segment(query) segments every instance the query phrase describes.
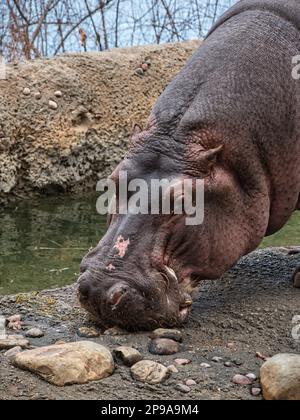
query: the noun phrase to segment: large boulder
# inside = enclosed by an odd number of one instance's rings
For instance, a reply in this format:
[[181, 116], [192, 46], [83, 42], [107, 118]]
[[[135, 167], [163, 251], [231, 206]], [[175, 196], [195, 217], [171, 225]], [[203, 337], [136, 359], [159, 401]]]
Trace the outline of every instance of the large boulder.
[[300, 355], [292, 354], [280, 354], [268, 360], [261, 368], [261, 381], [263, 389], [263, 395], [266, 400], [300, 400]]
[[50, 383], [58, 386], [62, 386], [74, 384], [82, 384], [103, 379], [111, 375], [114, 370], [114, 364], [112, 356], [109, 350], [102, 346], [93, 342], [87, 341], [78, 342], [44, 347], [26, 351], [17, 354], [13, 361], [14, 365], [21, 369], [28, 370], [38, 375]]
[[[182, 68], [200, 44], [200, 40], [177, 44], [159, 45], [114, 50], [100, 53], [68, 54], [52, 59], [45, 59], [8, 66], [6, 80], [0, 80], [0, 204], [6, 202], [8, 198], [16, 196], [26, 197], [34, 193], [41, 194], [45, 193], [95, 191], [97, 178], [108, 175], [126, 153], [134, 124], [145, 125], [154, 104], [166, 86]], [[146, 72], [141, 71], [140, 67], [145, 60], [152, 64]]]

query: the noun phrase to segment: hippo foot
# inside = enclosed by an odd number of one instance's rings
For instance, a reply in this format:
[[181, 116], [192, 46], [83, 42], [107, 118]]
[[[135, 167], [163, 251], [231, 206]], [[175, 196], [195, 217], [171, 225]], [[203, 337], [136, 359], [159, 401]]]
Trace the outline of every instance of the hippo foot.
[[300, 265], [296, 270], [293, 277], [294, 287], [296, 288], [300, 288]]

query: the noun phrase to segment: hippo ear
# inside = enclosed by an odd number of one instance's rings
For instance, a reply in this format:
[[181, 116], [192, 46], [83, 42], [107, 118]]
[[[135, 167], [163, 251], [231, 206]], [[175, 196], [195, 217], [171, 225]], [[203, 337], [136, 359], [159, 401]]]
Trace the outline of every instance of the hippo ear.
[[201, 167], [206, 171], [209, 172], [214, 168], [217, 162], [218, 158], [223, 150], [224, 146], [222, 145], [218, 147], [213, 149], [201, 151], [200, 154]]

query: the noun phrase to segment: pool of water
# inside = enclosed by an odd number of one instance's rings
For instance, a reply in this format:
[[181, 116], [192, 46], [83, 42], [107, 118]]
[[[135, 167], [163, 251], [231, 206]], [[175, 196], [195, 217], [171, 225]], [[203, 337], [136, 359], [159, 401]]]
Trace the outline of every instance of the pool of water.
[[[87, 198], [75, 201], [69, 198], [61, 198], [54, 199], [45, 199], [30, 203], [26, 202], [0, 211], [1, 224], [0, 229], [0, 294], [16, 293], [58, 287], [68, 284], [72, 284], [78, 276], [81, 259], [90, 248], [95, 246], [106, 231], [106, 218], [98, 215], [96, 211], [96, 198]], [[273, 237], [266, 238], [262, 247], [300, 245], [300, 212], [297, 212], [284, 229]]]

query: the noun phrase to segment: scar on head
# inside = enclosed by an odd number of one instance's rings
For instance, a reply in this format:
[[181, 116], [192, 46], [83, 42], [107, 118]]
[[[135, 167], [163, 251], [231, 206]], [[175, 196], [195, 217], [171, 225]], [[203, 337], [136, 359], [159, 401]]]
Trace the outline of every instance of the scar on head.
[[119, 236], [115, 245], [114, 244], [114, 249], [116, 249], [118, 251], [119, 255], [120, 258], [124, 258], [127, 252], [128, 248], [130, 244], [130, 240], [129, 239], [125, 241], [126, 240], [122, 237], [124, 236]]
[[116, 269], [114, 265], [112, 264], [110, 264], [105, 268], [109, 271], [114, 271]]

